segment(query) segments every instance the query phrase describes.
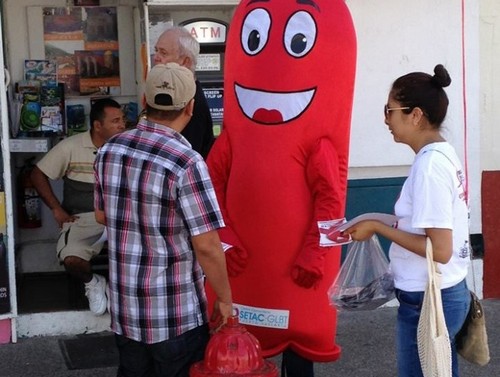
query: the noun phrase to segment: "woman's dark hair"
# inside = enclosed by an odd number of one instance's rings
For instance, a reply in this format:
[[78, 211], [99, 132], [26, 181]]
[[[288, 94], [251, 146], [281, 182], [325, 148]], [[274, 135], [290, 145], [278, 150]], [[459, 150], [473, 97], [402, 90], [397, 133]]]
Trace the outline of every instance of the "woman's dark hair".
[[451, 78], [443, 65], [437, 65], [434, 69], [434, 76], [421, 72], [415, 72], [407, 74], [396, 79], [392, 86], [391, 93], [392, 98], [399, 102], [401, 106], [411, 108], [403, 112], [410, 113], [415, 107], [419, 107], [432, 125], [438, 129], [446, 115], [449, 102], [447, 95], [443, 88], [449, 86], [451, 82]]
[[121, 109], [121, 105], [113, 99], [109, 98], [103, 98], [96, 101], [92, 104], [89, 119], [90, 117], [90, 127], [92, 128], [95, 120], [102, 122], [104, 118], [105, 114], [105, 108], [111, 107]]

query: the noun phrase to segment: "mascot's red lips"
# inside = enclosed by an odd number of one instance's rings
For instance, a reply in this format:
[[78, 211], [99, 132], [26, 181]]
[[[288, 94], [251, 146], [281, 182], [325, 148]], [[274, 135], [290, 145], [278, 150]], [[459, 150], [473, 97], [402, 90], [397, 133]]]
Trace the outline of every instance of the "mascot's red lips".
[[283, 118], [280, 112], [276, 110], [269, 110], [261, 108], [260, 107], [253, 115], [252, 119], [255, 121], [260, 123], [271, 124], [283, 123]]
[[290, 92], [272, 92], [254, 89], [235, 84], [235, 92], [238, 103], [243, 114], [254, 122], [265, 125], [281, 125], [299, 117], [304, 113], [312, 101], [317, 89], [313, 88], [300, 91]]

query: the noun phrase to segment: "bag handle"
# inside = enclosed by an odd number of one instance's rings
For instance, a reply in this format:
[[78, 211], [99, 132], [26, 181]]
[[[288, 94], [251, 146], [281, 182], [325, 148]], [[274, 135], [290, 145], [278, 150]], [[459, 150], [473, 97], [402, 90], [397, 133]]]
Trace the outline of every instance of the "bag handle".
[[428, 270], [428, 279], [429, 283], [431, 283], [436, 280], [437, 274], [441, 273], [440, 272], [437, 266], [437, 264], [433, 259], [433, 248], [432, 243], [430, 237], [426, 237], [426, 255]]
[[447, 333], [442, 303], [441, 290], [441, 274], [437, 264], [433, 259], [433, 246], [430, 237], [426, 237], [426, 256], [428, 268], [428, 289], [433, 292], [429, 292], [432, 304], [432, 310], [436, 313], [434, 318], [435, 320], [435, 329], [439, 337]]

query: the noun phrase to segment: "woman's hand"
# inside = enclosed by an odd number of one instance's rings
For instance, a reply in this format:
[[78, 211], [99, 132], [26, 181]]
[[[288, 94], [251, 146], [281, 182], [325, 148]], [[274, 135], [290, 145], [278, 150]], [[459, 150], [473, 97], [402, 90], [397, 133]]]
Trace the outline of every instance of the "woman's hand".
[[381, 222], [374, 220], [366, 220], [358, 223], [348, 228], [342, 232], [342, 235], [350, 235], [354, 241], [364, 241], [370, 239], [377, 230], [378, 227]]

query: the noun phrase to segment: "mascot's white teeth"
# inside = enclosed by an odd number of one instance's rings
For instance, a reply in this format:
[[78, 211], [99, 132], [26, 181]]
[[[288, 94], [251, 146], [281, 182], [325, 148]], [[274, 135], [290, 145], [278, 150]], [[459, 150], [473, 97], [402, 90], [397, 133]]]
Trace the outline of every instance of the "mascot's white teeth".
[[258, 123], [264, 124], [275, 125], [288, 122], [300, 116], [310, 104], [315, 93], [315, 89], [311, 89], [298, 92], [289, 92], [285, 93], [269, 92], [246, 88], [235, 83], [235, 91], [238, 103], [245, 116]]

